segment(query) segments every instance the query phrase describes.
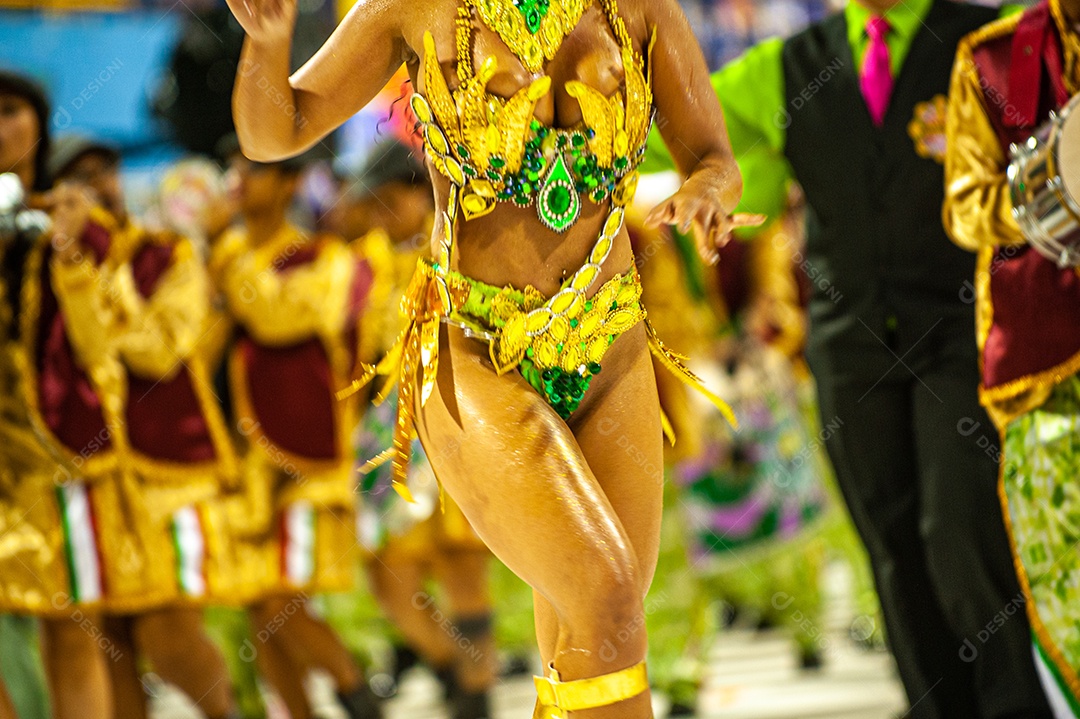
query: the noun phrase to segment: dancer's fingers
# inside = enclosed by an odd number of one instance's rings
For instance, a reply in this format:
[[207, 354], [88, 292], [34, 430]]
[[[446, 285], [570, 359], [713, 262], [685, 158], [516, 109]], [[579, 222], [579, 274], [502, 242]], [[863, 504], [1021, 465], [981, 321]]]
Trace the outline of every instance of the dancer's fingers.
[[765, 223], [768, 218], [763, 214], [738, 213], [731, 216], [730, 223], [732, 228], [749, 227], [756, 227]]
[[654, 228], [666, 224], [670, 224], [671, 219], [674, 215], [673, 198], [669, 198], [656, 206], [646, 215], [645, 222], [645, 226]]

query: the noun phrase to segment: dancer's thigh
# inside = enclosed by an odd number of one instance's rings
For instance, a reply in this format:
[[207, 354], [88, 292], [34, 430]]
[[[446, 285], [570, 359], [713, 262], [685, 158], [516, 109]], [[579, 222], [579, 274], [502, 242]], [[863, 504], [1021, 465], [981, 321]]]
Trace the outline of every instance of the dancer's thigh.
[[[640, 597], [646, 595], [655, 571], [659, 548], [663, 482], [662, 432], [653, 364], [645, 342], [643, 328], [639, 326], [613, 346], [587, 397], [570, 423], [582, 451], [626, 532], [637, 561]], [[534, 595], [535, 625], [541, 655], [546, 663], [553, 657], [558, 634], [558, 615], [542, 596]], [[631, 625], [636, 627], [638, 618], [630, 618]]]
[[482, 345], [453, 329], [443, 334], [437, 387], [423, 409], [418, 429], [437, 477], [465, 514], [476, 532], [498, 558], [555, 606], [560, 614], [571, 609], [575, 597], [602, 596], [613, 586], [640, 584], [635, 553], [626, 531], [570, 429], [535, 390], [517, 373], [496, 377]]
[[613, 344], [579, 411], [571, 419], [571, 428], [591, 469], [626, 531], [637, 557], [642, 597], [647, 592], [655, 571], [659, 548], [663, 493], [663, 437], [654, 368], [645, 339], [644, 326], [640, 324]]

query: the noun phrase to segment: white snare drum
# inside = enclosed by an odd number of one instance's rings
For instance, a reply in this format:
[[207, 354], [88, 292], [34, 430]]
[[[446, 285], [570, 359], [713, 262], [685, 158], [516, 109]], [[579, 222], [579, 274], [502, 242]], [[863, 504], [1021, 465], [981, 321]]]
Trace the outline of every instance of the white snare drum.
[[1011, 161], [1007, 173], [1013, 204], [1013, 214], [1030, 246], [1061, 268], [1080, 266], [1080, 110], [1080, 95], [1077, 95], [1051, 117], [1026, 143], [1010, 146]]

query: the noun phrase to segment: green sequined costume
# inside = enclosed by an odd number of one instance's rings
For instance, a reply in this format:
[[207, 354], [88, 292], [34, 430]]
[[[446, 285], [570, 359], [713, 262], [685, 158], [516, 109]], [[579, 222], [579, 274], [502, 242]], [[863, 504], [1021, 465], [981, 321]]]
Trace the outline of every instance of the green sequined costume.
[[1057, 386], [1045, 404], [1009, 423], [1005, 432], [1002, 491], [1016, 553], [1041, 661], [1040, 671], [1051, 686], [1048, 696], [1060, 692], [1057, 699], [1070, 707], [1075, 715], [1080, 716], [1080, 600], [1080, 423], [1080, 376], [1074, 375]]

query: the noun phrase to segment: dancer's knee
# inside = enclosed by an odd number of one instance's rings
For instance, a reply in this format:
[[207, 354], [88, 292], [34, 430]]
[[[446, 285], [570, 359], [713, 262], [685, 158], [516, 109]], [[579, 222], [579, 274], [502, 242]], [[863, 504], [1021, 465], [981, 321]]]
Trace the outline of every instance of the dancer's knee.
[[579, 578], [571, 581], [563, 590], [565, 595], [553, 601], [561, 622], [581, 641], [598, 644], [615, 639], [622, 633], [633, 630], [635, 624], [644, 624], [643, 602], [640, 591], [641, 579], [636, 559], [631, 549], [627, 547], [621, 550], [602, 552], [591, 562], [582, 561]]

